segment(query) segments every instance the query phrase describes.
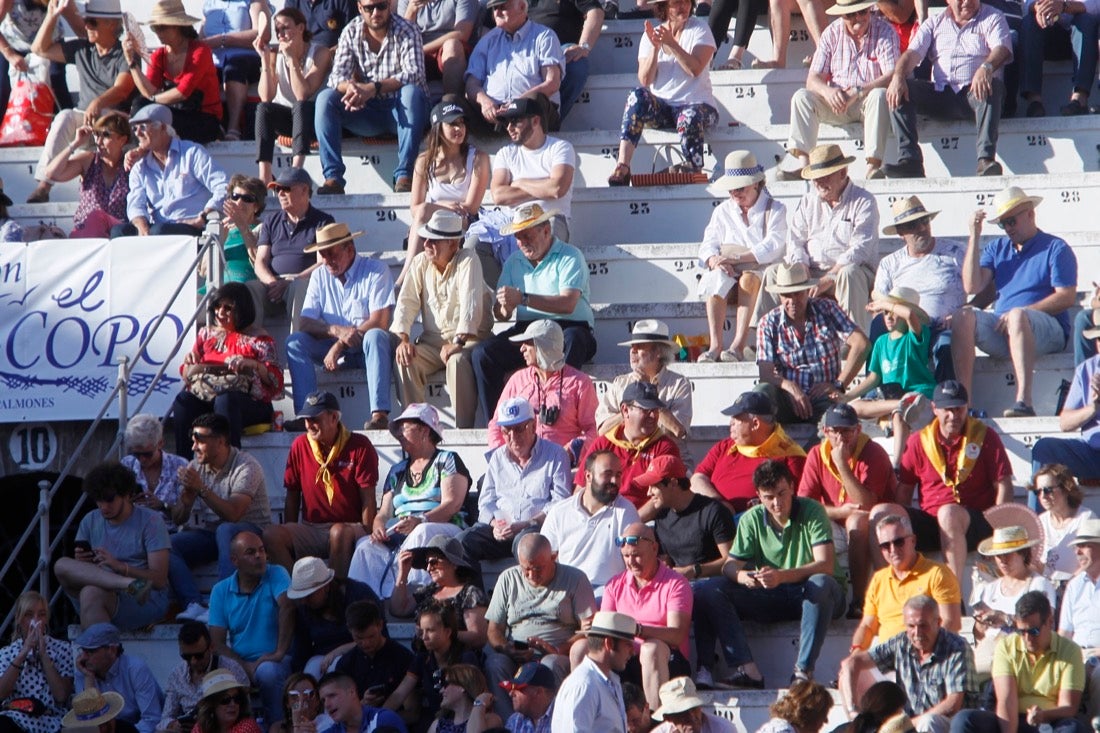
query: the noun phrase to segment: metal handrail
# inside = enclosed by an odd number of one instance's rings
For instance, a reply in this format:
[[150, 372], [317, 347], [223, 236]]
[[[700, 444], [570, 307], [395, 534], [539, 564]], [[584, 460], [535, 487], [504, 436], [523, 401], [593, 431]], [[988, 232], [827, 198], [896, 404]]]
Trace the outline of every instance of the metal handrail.
[[[37, 582], [41, 594], [48, 598], [51, 606], [61, 593], [60, 587], [51, 597], [49, 593], [49, 565], [52, 555], [84, 506], [87, 496], [82, 494], [54, 537], [50, 540], [49, 509], [61, 486], [69, 475], [117, 396], [119, 400], [119, 429], [113, 442], [104, 454], [104, 459], [116, 454], [122, 444], [129, 413], [127, 388], [131, 373], [131, 363], [128, 357], [121, 358], [116, 382], [53, 484], [45, 480], [39, 482], [40, 498], [37, 510], [0, 569], [0, 578], [6, 577], [17, 558], [37, 527], [39, 534], [40, 557], [38, 563], [20, 592], [27, 592]], [[163, 323], [172, 304], [193, 278], [204, 256], [208, 258], [207, 283], [222, 283], [224, 271], [224, 255], [218, 234], [219, 217], [211, 217], [207, 230], [199, 240], [203, 242], [191, 264], [137, 350], [136, 354], [142, 354]], [[209, 285], [166, 358], [138, 402], [136, 409], [140, 410], [145, 404], [163, 375], [171, 358], [179, 351], [185, 336], [206, 308], [213, 288]], [[0, 638], [4, 638], [14, 619], [14, 604], [0, 624]]]

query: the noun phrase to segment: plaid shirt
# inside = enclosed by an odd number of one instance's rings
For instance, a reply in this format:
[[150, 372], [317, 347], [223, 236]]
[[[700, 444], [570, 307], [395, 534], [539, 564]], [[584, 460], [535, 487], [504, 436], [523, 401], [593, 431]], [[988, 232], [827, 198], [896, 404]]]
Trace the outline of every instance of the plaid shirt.
[[863, 40], [862, 47], [858, 47], [854, 38], [847, 32], [842, 18], [831, 23], [824, 31], [810, 67], [811, 72], [821, 75], [833, 86], [843, 89], [867, 85], [893, 70], [900, 54], [898, 34], [890, 24], [880, 17], [872, 14], [868, 30]]
[[504, 727], [511, 733], [550, 733], [552, 716], [554, 708], [552, 701], [545, 714], [536, 721], [532, 722], [531, 719], [521, 713], [515, 712], [507, 719]]
[[[423, 93], [428, 94], [425, 72], [422, 38], [418, 28], [401, 17], [391, 14], [389, 29], [377, 54], [371, 50], [364, 36], [364, 21], [361, 16], [354, 19], [341, 33], [328, 83], [329, 87], [336, 89], [340, 83], [350, 81], [354, 82], [381, 81], [391, 78], [398, 80], [402, 85], [415, 84]], [[379, 94], [379, 98], [386, 99], [398, 97], [399, 89], [391, 92]]]
[[[913, 52], [921, 59], [932, 58], [932, 80], [937, 91], [949, 86], [956, 92], [969, 85], [978, 69], [995, 47], [1006, 47], [1010, 53], [1007, 63], [1012, 60], [1012, 44], [1008, 24], [1002, 12], [986, 4], [981, 4], [975, 17], [961, 27], [956, 24], [950, 10], [931, 16], [920, 25], [910, 41], [908, 51]], [[995, 77], [1003, 78], [1003, 66], [994, 72]]]
[[796, 382], [803, 391], [807, 391], [816, 383], [831, 383], [838, 378], [842, 364], [840, 346], [857, 327], [840, 308], [835, 301], [821, 298], [810, 298], [807, 304], [804, 333], [800, 334], [781, 306], [773, 309], [762, 318], [758, 327], [757, 362], [772, 363], [780, 377]]
[[948, 694], [964, 692], [963, 708], [973, 707], [976, 701], [977, 685], [975, 677], [974, 657], [972, 649], [963, 638], [958, 635], [941, 628], [929, 661], [922, 663], [906, 632], [900, 633], [881, 644], [870, 649], [868, 653], [881, 672], [895, 671], [897, 682], [905, 689], [907, 700], [905, 712], [911, 716], [922, 714], [942, 701]]

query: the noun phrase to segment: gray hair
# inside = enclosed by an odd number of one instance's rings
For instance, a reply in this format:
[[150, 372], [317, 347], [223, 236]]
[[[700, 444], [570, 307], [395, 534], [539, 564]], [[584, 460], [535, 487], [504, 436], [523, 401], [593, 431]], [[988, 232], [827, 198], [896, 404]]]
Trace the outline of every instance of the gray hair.
[[916, 611], [922, 614], [931, 613], [938, 617], [939, 615], [939, 605], [934, 599], [925, 594], [918, 594], [908, 599], [903, 605], [903, 609]]
[[546, 537], [537, 533], [528, 533], [521, 538], [517, 546], [517, 555], [519, 559], [529, 561], [533, 560], [545, 551], [552, 552], [553, 550], [550, 540]]
[[883, 517], [877, 522], [875, 530], [876, 532], [883, 527], [893, 525], [898, 525], [905, 531], [912, 534], [913, 530], [911, 522], [907, 515], [890, 514]]
[[141, 413], [130, 418], [125, 429], [125, 443], [127, 447], [139, 446], [144, 447], [156, 447], [163, 438], [163, 428], [159, 418], [151, 414]]

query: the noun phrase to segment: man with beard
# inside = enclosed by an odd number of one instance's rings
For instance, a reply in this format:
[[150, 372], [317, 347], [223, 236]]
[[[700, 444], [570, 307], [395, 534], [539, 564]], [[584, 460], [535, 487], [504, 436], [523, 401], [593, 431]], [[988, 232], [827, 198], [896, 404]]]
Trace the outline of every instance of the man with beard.
[[620, 460], [610, 449], [591, 452], [586, 458], [584, 468], [586, 480], [585, 488], [568, 499], [552, 505], [548, 511], [541, 531], [558, 555], [559, 562], [579, 569], [589, 578], [597, 596], [601, 595], [603, 586], [615, 575], [625, 569], [620, 553], [613, 539], [622, 535], [625, 527], [639, 521], [638, 513], [632, 503], [618, 494], [623, 468]]

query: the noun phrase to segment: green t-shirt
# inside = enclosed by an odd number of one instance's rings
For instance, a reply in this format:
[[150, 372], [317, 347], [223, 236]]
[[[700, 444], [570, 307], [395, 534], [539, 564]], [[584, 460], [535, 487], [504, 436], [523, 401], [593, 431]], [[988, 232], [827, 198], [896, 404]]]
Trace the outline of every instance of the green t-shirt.
[[918, 392], [931, 399], [936, 382], [930, 367], [930, 346], [931, 328], [924, 324], [918, 337], [911, 330], [898, 338], [892, 338], [890, 333], [884, 334], [876, 339], [867, 367], [869, 373], [879, 374], [881, 384], [897, 384], [906, 392]]
[[[767, 509], [761, 504], [747, 510], [738, 521], [736, 534], [730, 554], [737, 559], [758, 567], [768, 566], [779, 569], [791, 569], [814, 563], [813, 546], [832, 543], [832, 528], [823, 506], [815, 500], [802, 497], [794, 497], [789, 521], [780, 533], [769, 523]], [[834, 554], [833, 575], [842, 588], [846, 588], [846, 579]]]

